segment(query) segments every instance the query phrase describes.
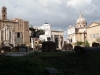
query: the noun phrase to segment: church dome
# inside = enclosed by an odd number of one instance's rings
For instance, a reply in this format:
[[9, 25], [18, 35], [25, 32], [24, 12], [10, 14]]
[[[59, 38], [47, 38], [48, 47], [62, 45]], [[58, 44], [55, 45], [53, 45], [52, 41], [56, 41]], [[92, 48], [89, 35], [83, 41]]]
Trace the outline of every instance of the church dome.
[[87, 25], [87, 23], [85, 19], [83, 18], [81, 12], [79, 16], [79, 17], [76, 22], [76, 26], [77, 28], [86, 27]]
[[77, 23], [85, 22], [87, 21], [83, 18], [81, 12], [79, 16], [79, 17], [76, 22]]

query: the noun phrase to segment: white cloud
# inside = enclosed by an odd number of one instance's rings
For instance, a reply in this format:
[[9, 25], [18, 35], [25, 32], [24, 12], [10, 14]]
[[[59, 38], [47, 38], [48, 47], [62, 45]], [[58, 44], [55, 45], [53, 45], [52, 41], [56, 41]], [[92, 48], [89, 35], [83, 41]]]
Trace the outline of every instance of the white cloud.
[[[66, 39], [67, 37], [67, 30], [66, 28], [70, 25], [76, 24], [75, 23], [79, 15], [80, 10], [81, 11], [83, 15], [83, 16], [87, 21], [88, 22], [90, 23], [92, 21], [100, 21], [100, 16], [99, 18], [100, 12], [100, 3], [99, 5], [100, 0], [0, 0], [0, 9], [4, 4], [7, 8], [7, 13], [8, 19], [18, 18], [22, 18], [21, 19], [29, 21], [29, 23], [33, 25], [34, 26], [39, 25], [39, 26], [43, 24], [45, 21], [46, 20], [51, 24], [53, 29], [58, 30], [56, 29], [60, 29], [64, 30], [65, 36], [64, 38]], [[66, 5], [67, 2], [67, 7]], [[1, 15], [1, 11], [0, 13]]]
[[53, 4], [61, 4], [62, 2], [62, 0], [39, 0], [40, 3], [42, 3], [42, 5], [46, 7]]
[[91, 5], [92, 1], [93, 0], [71, 0], [67, 1], [67, 7], [69, 7], [80, 10], [88, 7], [88, 5]]
[[22, 15], [23, 17], [36, 14], [41, 13], [38, 15], [42, 16], [46, 14], [54, 16], [59, 16], [63, 18], [64, 18], [64, 14], [63, 14], [59, 12], [60, 10], [59, 6], [62, 2], [62, 0], [27, 0], [29, 1], [25, 0], [26, 1], [22, 0], [21, 1], [19, 0], [15, 0], [17, 1], [11, 0], [6, 2], [9, 3], [10, 7], [10, 9], [11, 9], [13, 10], [8, 13], [12, 13], [10, 12], [15, 11], [17, 10], [18, 11], [13, 13], [17, 14], [18, 17]]
[[67, 37], [66, 39], [68, 32], [67, 34], [67, 30], [65, 31], [64, 32], [64, 40], [67, 40]]

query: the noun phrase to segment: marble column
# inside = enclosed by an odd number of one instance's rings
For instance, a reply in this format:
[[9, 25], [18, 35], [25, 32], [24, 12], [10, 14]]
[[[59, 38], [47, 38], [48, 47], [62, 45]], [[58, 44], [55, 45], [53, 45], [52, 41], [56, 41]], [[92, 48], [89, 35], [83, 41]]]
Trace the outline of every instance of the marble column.
[[0, 31], [0, 37], [1, 35], [0, 39], [0, 43], [2, 41], [1, 38], [2, 37], [1, 32], [3, 31]]
[[3, 28], [3, 42], [5, 39], [5, 28]]
[[12, 38], [13, 38], [12, 42], [15, 47], [15, 33], [16, 32], [12, 31]]
[[53, 43], [55, 40], [54, 39], [54, 35], [52, 35], [52, 39]]
[[7, 39], [9, 42], [9, 27], [7, 30]]
[[12, 31], [11, 29], [10, 36], [11, 34], [10, 38], [10, 42], [12, 45], [12, 39], [13, 41], [12, 35]]
[[0, 40], [0, 48], [2, 45], [2, 38], [1, 40], [2, 36], [2, 31], [0, 29], [0, 37], [1, 35]]
[[61, 39], [59, 34], [59, 49], [61, 49]]
[[5, 29], [6, 35], [6, 39], [4, 40], [7, 40], [7, 29]]
[[34, 48], [33, 39], [32, 37], [31, 40], [31, 47]]
[[10, 44], [13, 44], [13, 31], [11, 29], [10, 33], [11, 37], [10, 35]]

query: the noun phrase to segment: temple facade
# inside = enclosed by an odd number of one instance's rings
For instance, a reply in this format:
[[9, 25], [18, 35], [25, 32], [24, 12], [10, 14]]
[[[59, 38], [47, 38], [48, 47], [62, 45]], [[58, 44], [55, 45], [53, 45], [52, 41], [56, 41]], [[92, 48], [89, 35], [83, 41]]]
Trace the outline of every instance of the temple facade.
[[7, 19], [7, 9], [4, 5], [1, 9], [1, 14], [0, 18], [1, 16], [0, 21], [0, 41], [1, 43], [5, 43], [6, 40], [6, 44], [9, 40], [9, 44], [13, 44], [14, 46], [17, 45], [25, 44], [25, 45], [29, 44], [28, 45], [30, 44], [29, 35], [29, 22], [27, 21], [21, 20], [23, 19], [16, 18], [12, 20]]

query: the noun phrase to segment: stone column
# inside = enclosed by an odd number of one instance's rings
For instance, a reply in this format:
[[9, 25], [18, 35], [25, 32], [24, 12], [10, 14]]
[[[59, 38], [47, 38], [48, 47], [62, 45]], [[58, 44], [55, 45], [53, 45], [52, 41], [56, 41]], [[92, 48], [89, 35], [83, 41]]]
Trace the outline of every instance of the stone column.
[[10, 43], [9, 36], [9, 27], [7, 30], [7, 39]]
[[54, 39], [54, 35], [52, 35], [52, 39], [53, 43], [55, 40]]
[[59, 49], [61, 49], [61, 39], [59, 34]]
[[11, 33], [10, 40], [11, 44], [13, 44], [13, 33], [11, 29]]
[[12, 42], [15, 47], [15, 33], [16, 32], [12, 31], [12, 38], [13, 38]]
[[2, 33], [1, 35], [2, 31], [0, 29], [0, 47], [2, 47], [2, 38], [1, 40], [2, 37]]
[[33, 39], [32, 37], [31, 40], [31, 47], [34, 48]]
[[8, 37], [7, 32], [8, 34], [7, 30], [8, 29], [5, 29], [6, 35], [6, 41], [7, 39], [7, 35]]
[[2, 40], [1, 39], [2, 35], [1, 34], [1, 30], [0, 32], [0, 37], [1, 35], [0, 39], [0, 43]]
[[5, 28], [3, 28], [3, 42], [5, 39]]

